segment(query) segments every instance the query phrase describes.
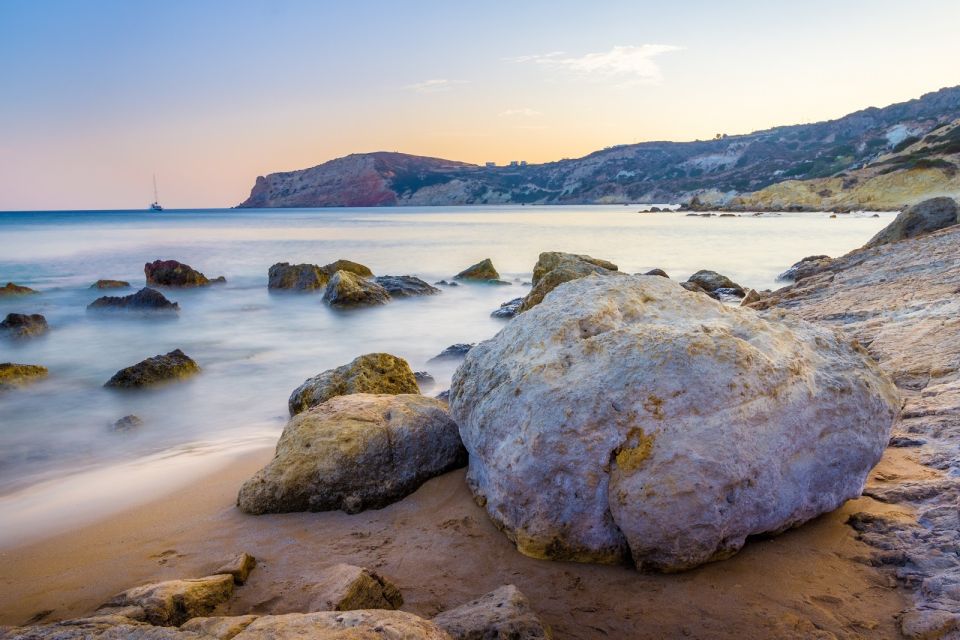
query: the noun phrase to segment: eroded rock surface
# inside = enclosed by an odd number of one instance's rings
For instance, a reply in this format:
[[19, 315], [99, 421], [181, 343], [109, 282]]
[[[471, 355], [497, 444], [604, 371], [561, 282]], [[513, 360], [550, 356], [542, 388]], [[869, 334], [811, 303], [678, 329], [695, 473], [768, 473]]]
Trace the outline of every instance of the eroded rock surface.
[[373, 276], [372, 270], [368, 267], [359, 263], [344, 259], [338, 259], [336, 261], [323, 266], [322, 269], [330, 278], [338, 271], [345, 271], [364, 278], [369, 278]]
[[34, 294], [38, 293], [37, 291], [25, 286], [17, 285], [12, 282], [8, 282], [4, 287], [0, 287], [0, 297], [11, 296]]
[[6, 317], [0, 324], [0, 335], [6, 335], [13, 338], [26, 338], [39, 336], [47, 332], [49, 328], [46, 320], [44, 316], [40, 314], [29, 314], [9, 313]]
[[500, 276], [493, 264], [491, 259], [487, 258], [465, 269], [456, 275], [455, 279], [461, 280], [482, 281], [499, 280]]
[[283, 289], [301, 291], [309, 291], [324, 288], [328, 283], [330, 276], [318, 266], [313, 264], [300, 264], [292, 265], [288, 263], [278, 263], [271, 266], [268, 271], [268, 289]]
[[715, 297], [726, 294], [742, 298], [745, 294], [743, 287], [725, 276], [714, 271], [706, 270], [700, 270], [689, 277], [687, 281], [698, 286], [710, 295]]
[[400, 298], [438, 294], [441, 291], [419, 278], [408, 275], [403, 275], [399, 276], [381, 276], [374, 278], [374, 281], [385, 289], [392, 298]]
[[143, 610], [146, 621], [154, 625], [169, 626], [177, 626], [194, 617], [207, 615], [232, 595], [235, 581], [231, 575], [222, 574], [194, 579], [173, 580], [139, 586], [120, 593], [105, 604], [101, 609], [106, 610], [128, 607], [138, 607]]
[[322, 299], [333, 307], [346, 308], [386, 304], [390, 299], [390, 295], [384, 287], [371, 280], [348, 271], [341, 270], [334, 273], [327, 285]]
[[445, 630], [455, 640], [545, 640], [552, 637], [550, 631], [540, 620], [523, 594], [513, 585], [505, 585], [475, 600], [435, 616], [432, 621]]
[[611, 262], [589, 256], [559, 252], [546, 252], [541, 253], [533, 270], [532, 282], [533, 288], [525, 297], [519, 311], [525, 311], [539, 304], [547, 294], [561, 284], [593, 274], [606, 275], [618, 271], [618, 267]]
[[449, 635], [431, 622], [407, 612], [379, 610], [357, 610], [340, 612], [323, 612], [260, 617], [236, 636], [236, 640], [365, 640], [449, 640]]
[[865, 249], [926, 234], [957, 224], [960, 211], [957, 201], [948, 197], [939, 197], [923, 201], [904, 210], [889, 225], [879, 232], [866, 244]]
[[900, 402], [896, 390], [862, 349], [842, 334], [789, 316], [766, 319], [747, 309], [727, 307], [707, 297], [689, 294], [669, 279], [643, 276], [589, 277], [563, 284], [535, 308], [518, 316], [493, 338], [474, 347], [453, 377], [450, 406], [470, 456], [468, 482], [493, 519], [523, 552], [534, 557], [616, 563], [630, 556], [639, 568], [676, 571], [734, 554], [753, 534], [780, 532], [833, 509], [860, 493], [867, 474], [882, 454]]
[[288, 401], [288, 408], [291, 416], [323, 403], [333, 397], [358, 393], [389, 394], [413, 394], [420, 393], [416, 376], [405, 359], [384, 353], [373, 353], [360, 356], [345, 365], [325, 371], [305, 381], [291, 395]]
[[136, 364], [118, 371], [104, 386], [115, 388], [140, 388], [174, 381], [190, 377], [200, 372], [200, 368], [197, 363], [179, 349], [175, 349], [169, 353], [148, 358]]
[[374, 609], [395, 610], [403, 604], [403, 598], [399, 589], [392, 582], [375, 572], [368, 569], [344, 563], [340, 563], [326, 569], [316, 577], [316, 582], [309, 587], [312, 596], [310, 607], [311, 611], [344, 611], [364, 609]]
[[274, 459], [241, 486], [237, 504], [242, 511], [253, 514], [276, 512], [342, 510], [349, 513], [385, 506], [408, 495], [428, 479], [464, 464], [465, 455], [457, 428], [442, 402], [418, 394], [390, 395], [355, 394], [335, 397], [290, 419], [280, 438]]
[[188, 265], [175, 260], [158, 260], [144, 265], [147, 286], [178, 287], [200, 287], [215, 284], [221, 284], [227, 282], [223, 276], [213, 279], [209, 279], [202, 273]]
[[144, 313], [158, 312], [163, 313], [179, 313], [179, 303], [169, 301], [160, 291], [146, 287], [133, 294], [125, 296], [104, 296], [97, 299], [88, 305], [87, 309], [93, 311], [118, 311]]
[[47, 376], [48, 372], [47, 368], [39, 365], [21, 364], [6, 362], [0, 364], [0, 391], [7, 390], [23, 386]]

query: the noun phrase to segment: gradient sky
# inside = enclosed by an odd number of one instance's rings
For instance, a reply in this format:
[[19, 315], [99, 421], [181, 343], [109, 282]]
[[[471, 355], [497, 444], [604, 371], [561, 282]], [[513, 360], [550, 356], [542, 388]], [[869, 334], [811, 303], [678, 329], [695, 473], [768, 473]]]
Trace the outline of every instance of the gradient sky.
[[956, 0], [817, 0], [795, 3], [760, 1], [601, 1], [530, 0], [505, 2], [398, 1], [89, 0], [0, 0], [0, 209], [144, 208], [152, 198], [151, 174], [159, 175], [161, 201], [171, 208], [232, 206], [247, 197], [256, 175], [311, 166], [353, 152], [391, 150], [477, 162], [519, 159], [537, 162], [580, 156], [608, 145], [660, 139], [685, 140], [837, 117], [866, 106], [882, 106], [960, 83], [960, 3]]

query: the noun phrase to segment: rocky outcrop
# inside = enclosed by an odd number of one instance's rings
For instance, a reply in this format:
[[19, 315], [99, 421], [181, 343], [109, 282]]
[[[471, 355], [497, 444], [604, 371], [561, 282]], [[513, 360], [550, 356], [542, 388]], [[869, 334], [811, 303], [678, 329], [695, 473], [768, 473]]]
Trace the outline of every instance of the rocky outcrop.
[[432, 362], [446, 360], [454, 360], [462, 358], [475, 346], [473, 343], [455, 343], [457, 344], [450, 345], [439, 354], [430, 359], [428, 362]]
[[428, 479], [463, 464], [465, 459], [457, 427], [440, 401], [417, 394], [389, 395], [356, 394], [336, 397], [290, 419], [281, 436], [274, 459], [241, 487], [237, 503], [242, 511], [253, 514], [300, 511], [342, 510], [349, 513], [385, 506], [406, 496]]
[[200, 369], [197, 363], [179, 349], [177, 349], [166, 354], [148, 358], [136, 364], [118, 371], [104, 386], [111, 388], [127, 389], [148, 387], [188, 378], [199, 373]]
[[385, 289], [392, 298], [401, 298], [428, 295], [434, 295], [440, 293], [439, 289], [416, 277], [407, 275], [400, 276], [382, 276], [374, 278], [374, 281]]
[[202, 273], [183, 263], [173, 260], [158, 260], [144, 265], [144, 270], [147, 286], [176, 287], [201, 287], [213, 284], [221, 284], [227, 282], [223, 276], [213, 279], [209, 279]]
[[455, 640], [548, 640], [553, 636], [533, 610], [525, 596], [513, 585], [505, 585], [475, 600], [435, 616], [432, 621], [446, 631]]
[[465, 269], [453, 277], [458, 280], [477, 281], [495, 281], [500, 279], [500, 275], [494, 266], [491, 259], [487, 258]]
[[416, 377], [406, 360], [386, 353], [373, 353], [360, 356], [349, 363], [334, 369], [327, 370], [307, 380], [292, 393], [287, 403], [291, 417], [336, 396], [360, 393], [383, 394], [414, 394], [419, 393]]
[[585, 255], [580, 255], [558, 252], [545, 252], [540, 254], [538, 261], [534, 267], [532, 281], [533, 288], [526, 296], [520, 308], [520, 312], [528, 310], [540, 303], [547, 294], [562, 283], [588, 276], [593, 274], [602, 275], [608, 275], [618, 271], [618, 267], [612, 263]]
[[927, 200], [908, 208], [900, 213], [893, 222], [874, 236], [864, 247], [869, 248], [922, 235], [958, 224], [958, 216], [960, 209], [956, 200], [946, 197], [940, 197]]
[[338, 259], [338, 260], [323, 266], [322, 269], [330, 278], [338, 271], [345, 271], [364, 278], [369, 278], [373, 276], [372, 270], [368, 267], [359, 263], [344, 259]]
[[819, 273], [828, 267], [833, 259], [826, 255], [814, 255], [806, 257], [794, 264], [788, 269], [779, 275], [777, 279], [781, 281], [795, 282]]
[[311, 598], [310, 611], [344, 611], [368, 609], [396, 610], [403, 604], [403, 598], [399, 588], [387, 579], [368, 569], [348, 564], [340, 563], [323, 570], [310, 587]]
[[883, 451], [900, 404], [895, 388], [860, 347], [841, 335], [788, 316], [766, 319], [747, 309], [725, 306], [705, 296], [691, 295], [669, 279], [640, 276], [582, 278], [563, 285], [538, 306], [512, 320], [493, 338], [474, 347], [453, 377], [450, 406], [469, 454], [468, 483], [493, 520], [512, 538], [521, 552], [534, 557], [595, 562], [620, 562], [629, 556], [638, 568], [673, 572], [733, 555], [751, 535], [777, 533], [824, 513], [859, 495], [866, 476]]
[[153, 313], [158, 312], [162, 314], [166, 313], [171, 314], [179, 312], [179, 303], [169, 301], [161, 292], [146, 287], [133, 294], [126, 296], [106, 296], [98, 298], [88, 305], [87, 309], [91, 311], [117, 311], [143, 313]]
[[688, 278], [687, 282], [689, 282], [696, 285], [713, 297], [718, 297], [722, 295], [729, 295], [742, 298], [746, 293], [742, 286], [733, 281], [729, 278], [714, 271], [706, 270], [700, 270]]
[[101, 611], [106, 611], [134, 607], [142, 609], [146, 621], [153, 625], [166, 626], [179, 626], [192, 617], [207, 615], [232, 595], [234, 587], [233, 577], [229, 575], [215, 575], [202, 578], [194, 579], [174, 580], [144, 585], [122, 592], [101, 607]]
[[292, 265], [288, 263], [278, 263], [271, 266], [268, 271], [268, 289], [285, 289], [301, 291], [309, 291], [324, 288], [329, 280], [329, 275], [318, 266], [311, 264], [302, 264]]
[[130, 283], [125, 281], [106, 279], [100, 279], [93, 284], [90, 288], [93, 289], [108, 289], [125, 288], [130, 287]]
[[39, 365], [21, 364], [6, 362], [0, 364], [0, 391], [8, 390], [26, 385], [47, 376], [48, 372], [47, 368]]
[[233, 558], [213, 572], [216, 574], [226, 574], [231, 575], [236, 585], [244, 585], [250, 574], [256, 566], [256, 559], [250, 554], [243, 552]]
[[490, 313], [491, 317], [506, 319], [512, 318], [519, 313], [525, 298], [514, 298], [512, 300], [502, 303], [499, 308]]
[[40, 314], [28, 314], [10, 313], [6, 317], [0, 324], [0, 335], [5, 335], [15, 338], [26, 338], [39, 336], [47, 332], [49, 328], [46, 320], [44, 316]]
[[8, 282], [4, 287], [0, 287], [0, 297], [34, 294], [38, 293], [37, 291], [28, 287], [17, 285], [12, 282]]
[[234, 638], [237, 640], [347, 640], [449, 640], [449, 636], [432, 622], [406, 612], [383, 610], [357, 610], [344, 612], [323, 612], [260, 617]]
[[373, 281], [347, 271], [337, 271], [329, 281], [323, 295], [323, 300], [333, 307], [340, 308], [350, 308], [385, 304], [390, 301], [390, 296], [385, 288]]

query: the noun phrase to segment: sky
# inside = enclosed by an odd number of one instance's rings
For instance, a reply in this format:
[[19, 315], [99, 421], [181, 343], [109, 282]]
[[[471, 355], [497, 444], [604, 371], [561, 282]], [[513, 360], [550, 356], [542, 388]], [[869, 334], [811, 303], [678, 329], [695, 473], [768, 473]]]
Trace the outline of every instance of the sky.
[[651, 140], [690, 140], [834, 118], [868, 106], [883, 106], [960, 82], [960, 3], [956, 0], [808, 0], [802, 3], [759, 1], [528, 0], [468, 2], [420, 0], [308, 0], [0, 0], [0, 210], [143, 208], [152, 200], [152, 175], [158, 176], [161, 202], [169, 208], [233, 206], [247, 197], [257, 175], [308, 167], [351, 153], [390, 150], [473, 162], [523, 160], [533, 163], [581, 156], [605, 146]]

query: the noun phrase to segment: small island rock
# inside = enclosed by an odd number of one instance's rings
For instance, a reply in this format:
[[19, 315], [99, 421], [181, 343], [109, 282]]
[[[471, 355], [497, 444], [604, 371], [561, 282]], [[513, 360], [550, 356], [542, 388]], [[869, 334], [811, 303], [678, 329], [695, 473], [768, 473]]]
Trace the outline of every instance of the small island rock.
[[487, 258], [465, 269], [453, 277], [459, 280], [484, 281], [498, 281], [500, 277], [491, 260]]
[[187, 378], [200, 372], [200, 368], [197, 363], [180, 350], [179, 348], [166, 354], [148, 358], [136, 364], [119, 371], [103, 386], [113, 388], [139, 388]]

